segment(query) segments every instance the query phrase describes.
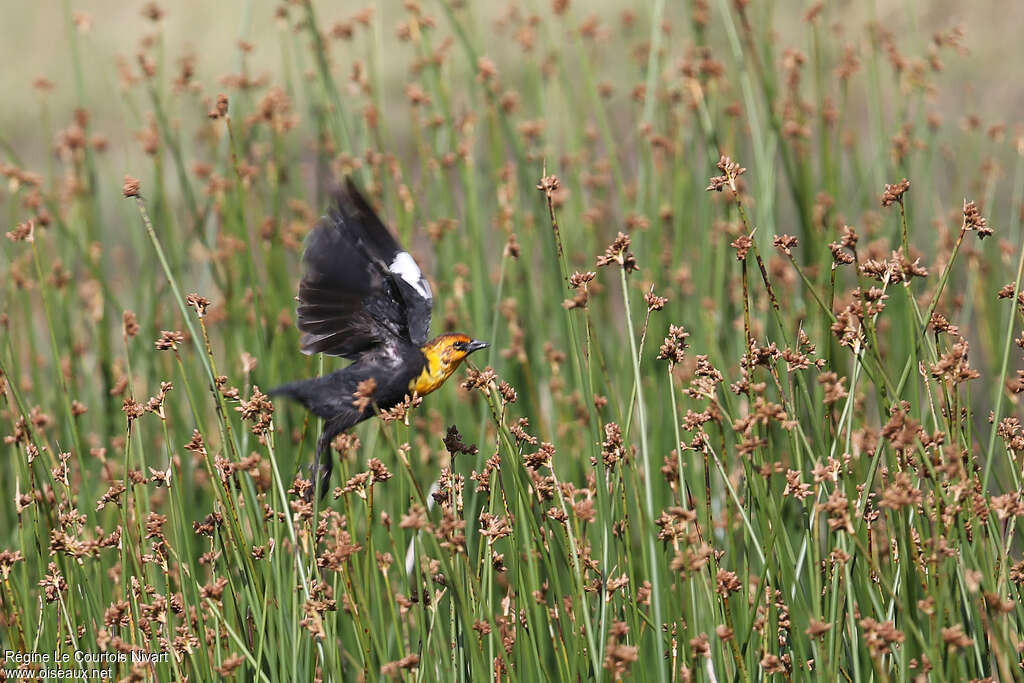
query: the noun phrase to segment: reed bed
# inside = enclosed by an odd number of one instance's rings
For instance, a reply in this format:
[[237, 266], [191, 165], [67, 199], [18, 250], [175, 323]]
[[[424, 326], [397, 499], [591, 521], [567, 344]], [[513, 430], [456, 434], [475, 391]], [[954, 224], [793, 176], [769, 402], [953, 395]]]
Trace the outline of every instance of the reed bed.
[[[963, 25], [932, 30], [817, 2], [798, 13], [771, 3], [695, 0], [633, 8], [576, 2], [377, 2], [360, 9], [301, 0], [247, 11], [273, 13], [273, 34], [237, 36], [237, 71], [207, 74], [202, 54], [163, 39], [169, 6], [145, 5], [145, 34], [125, 36], [117, 63], [92, 60], [88, 15], [64, 6], [65, 50], [76, 75], [67, 84], [41, 79], [10, 96], [38, 99], [36, 135], [0, 139], [0, 205], [9, 226], [0, 254], [0, 434], [0, 630], [5, 672], [84, 667], [120, 680], [410, 680], [905, 681], [1014, 680], [1021, 676], [1021, 500], [1024, 318], [1022, 216], [1024, 145], [1018, 121], [1000, 121], [980, 102], [948, 98], [967, 87], [949, 68], [984, 79]], [[330, 182], [348, 175], [366, 189], [401, 240], [415, 253], [435, 289], [434, 331], [464, 330], [493, 344], [441, 390], [382, 415], [336, 440], [335, 492], [314, 504], [302, 501], [319, 426], [298, 407], [265, 397], [271, 386], [338, 368], [337, 359], [301, 356], [293, 311], [303, 239], [328, 203]], [[54, 92], [76, 92], [77, 109], [53, 109]], [[269, 55], [278, 65], [266, 74], [250, 64]], [[94, 118], [114, 100], [119, 119]]]

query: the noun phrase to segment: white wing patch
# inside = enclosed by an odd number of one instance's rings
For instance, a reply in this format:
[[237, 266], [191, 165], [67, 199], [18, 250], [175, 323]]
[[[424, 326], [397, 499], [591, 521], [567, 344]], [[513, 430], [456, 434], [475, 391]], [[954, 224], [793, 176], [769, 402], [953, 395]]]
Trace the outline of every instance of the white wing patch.
[[429, 285], [423, 276], [413, 257], [408, 252], [402, 251], [397, 254], [389, 267], [390, 271], [399, 276], [408, 283], [424, 297], [429, 300], [433, 299]]

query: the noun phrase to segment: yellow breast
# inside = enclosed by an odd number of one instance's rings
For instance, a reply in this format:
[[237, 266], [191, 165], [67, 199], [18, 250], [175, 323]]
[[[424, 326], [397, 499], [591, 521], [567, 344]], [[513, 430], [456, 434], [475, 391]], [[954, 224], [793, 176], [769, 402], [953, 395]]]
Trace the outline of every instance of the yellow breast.
[[424, 354], [427, 359], [427, 363], [419, 376], [412, 380], [409, 385], [409, 389], [421, 396], [425, 395], [439, 388], [454, 371], [457, 364], [449, 364], [444, 362], [438, 354], [433, 353], [429, 350], [424, 350]]

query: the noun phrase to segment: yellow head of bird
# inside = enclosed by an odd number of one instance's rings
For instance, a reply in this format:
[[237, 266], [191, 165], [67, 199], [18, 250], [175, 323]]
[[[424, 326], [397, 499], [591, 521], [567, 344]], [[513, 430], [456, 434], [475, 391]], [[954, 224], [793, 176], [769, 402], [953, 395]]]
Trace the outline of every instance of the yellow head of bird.
[[473, 339], [464, 334], [443, 334], [426, 343], [421, 349], [426, 360], [424, 368], [420, 375], [410, 383], [410, 388], [421, 396], [431, 392], [438, 388], [456, 369], [467, 356], [475, 351], [490, 346], [487, 342]]

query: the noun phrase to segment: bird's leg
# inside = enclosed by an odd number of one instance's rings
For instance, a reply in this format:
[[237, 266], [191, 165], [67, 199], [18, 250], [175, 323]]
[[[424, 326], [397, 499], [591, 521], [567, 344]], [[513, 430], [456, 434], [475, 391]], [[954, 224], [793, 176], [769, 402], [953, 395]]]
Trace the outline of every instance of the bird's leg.
[[333, 455], [331, 451], [331, 444], [335, 436], [342, 430], [335, 420], [329, 420], [325, 425], [323, 431], [318, 440], [315, 461], [309, 466], [313, 485], [307, 490], [305, 498], [307, 502], [311, 502], [314, 489], [319, 491], [319, 497], [323, 499], [330, 488], [333, 465]]

